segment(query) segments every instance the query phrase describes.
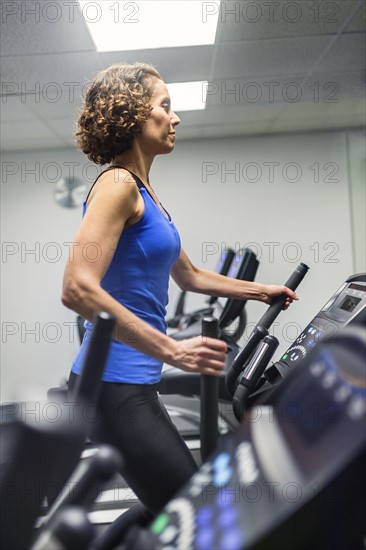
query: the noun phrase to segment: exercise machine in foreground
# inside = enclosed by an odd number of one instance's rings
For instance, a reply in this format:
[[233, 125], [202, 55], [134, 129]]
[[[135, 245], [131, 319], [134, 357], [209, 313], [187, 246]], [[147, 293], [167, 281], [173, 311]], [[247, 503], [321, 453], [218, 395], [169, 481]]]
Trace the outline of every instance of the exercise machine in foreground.
[[[196, 491], [197, 500], [201, 503], [208, 503], [208, 493], [210, 489], [215, 492], [220, 494], [220, 499], [223, 492], [221, 484], [226, 490], [223, 498], [230, 500], [230, 490], [234, 497], [233, 508], [240, 508], [234, 511], [229, 509], [224, 515], [224, 519], [218, 516], [212, 516], [209, 510], [205, 525], [203, 518], [206, 511], [198, 512], [197, 519], [193, 514], [192, 509], [185, 505], [185, 509], [189, 511], [193, 531], [190, 535], [193, 541], [191, 547], [196, 548], [246, 548], [243, 539], [237, 539], [237, 526], [233, 520], [233, 517], [240, 517], [240, 511], [245, 497], [250, 504], [258, 498], [257, 494], [249, 491], [256, 491], [256, 486], [246, 485], [240, 486], [235, 468], [242, 470], [248, 467], [250, 473], [250, 459], [243, 453], [237, 452], [233, 458], [227, 450], [226, 441], [230, 442], [232, 437], [238, 448], [242, 449], [240, 442], [243, 437], [242, 426], [239, 426], [234, 432], [220, 439], [219, 446], [220, 451], [210, 455], [208, 461], [202, 467], [200, 471], [202, 477], [194, 478], [192, 482], [194, 487], [187, 497], [188, 501]], [[251, 434], [251, 428], [255, 425], [261, 426], [265, 422], [264, 407], [270, 406], [268, 416], [270, 421], [274, 413], [274, 407], [277, 407], [277, 412], [286, 411], [284, 420], [285, 424], [296, 428], [300, 405], [301, 416], [305, 423], [312, 423], [313, 419], [318, 410], [320, 416], [318, 416], [320, 424], [319, 438], [314, 441], [315, 451], [316, 453], [316, 446], [320, 446], [320, 453], [326, 443], [323, 446], [322, 439], [322, 433], [327, 428], [328, 424], [332, 425], [337, 423], [329, 421], [332, 420], [331, 413], [327, 407], [329, 407], [329, 400], [324, 402], [317, 400], [313, 401], [314, 407], [314, 411], [309, 410], [309, 406], [307, 405], [305, 416], [305, 406], [300, 403], [296, 394], [292, 395], [292, 383], [290, 386], [290, 390], [285, 394], [287, 401], [281, 402], [277, 404], [282, 386], [286, 387], [288, 383], [286, 379], [280, 383], [276, 382], [278, 387], [273, 391], [268, 390], [261, 392], [259, 396], [252, 402], [252, 407], [244, 418], [244, 422]], [[366, 275], [357, 275], [349, 278], [327, 303], [327, 307], [322, 308], [327, 314], [328, 326], [333, 326], [332, 332], [334, 333], [334, 326], [332, 322], [333, 317], [337, 324], [339, 335], [345, 324], [356, 328], [359, 322], [363, 328], [365, 326], [366, 288]], [[171, 515], [178, 518], [178, 525], [172, 525], [166, 521], [166, 510], [149, 529], [136, 532], [128, 540], [126, 547], [144, 549], [144, 543], [146, 548], [162, 548], [166, 547], [189, 548], [187, 541], [187, 537], [184, 537], [185, 528], [184, 525], [188, 520], [185, 515], [180, 516], [180, 511], [178, 510]], [[129, 511], [121, 516], [109, 531], [109, 536], [103, 538], [103, 535], [96, 541], [93, 544], [92, 548], [104, 549], [113, 548], [124, 540], [124, 534], [131, 526], [127, 518], [128, 518]], [[268, 456], [269, 461], [280, 467], [282, 463], [287, 464], [285, 461], [286, 453], [291, 451], [287, 447], [278, 454], [275, 447], [276, 440], [270, 437], [270, 430], [274, 423], [267, 422], [263, 438], [262, 445], [265, 445], [264, 454]], [[301, 484], [299, 491], [296, 483], [300, 482], [297, 478], [293, 478], [292, 471], [285, 468], [285, 472], [290, 476], [280, 489], [279, 498], [286, 498], [289, 502], [298, 500], [296, 491], [304, 493], [307, 486]], [[352, 383], [349, 389], [341, 389], [340, 393], [346, 395], [351, 389], [350, 402], [351, 409], [356, 409], [364, 407], [364, 389], [360, 400], [353, 398], [359, 393], [359, 388], [353, 389]], [[306, 362], [309, 356], [309, 352], [315, 353], [319, 346], [314, 344], [312, 339], [310, 340], [304, 360], [295, 364], [293, 369], [288, 369], [288, 373], [289, 379], [292, 379], [291, 371], [296, 372], [301, 370], [304, 363], [306, 368]], [[277, 474], [275, 470], [274, 477], [263, 480], [264, 487], [270, 492], [269, 497], [272, 503], [277, 502], [274, 491], [280, 481], [276, 480]], [[212, 537], [207, 531], [213, 531], [220, 523], [222, 527], [222, 531], [228, 532], [227, 539], [222, 540], [223, 534], [220, 535], [220, 540], [215, 543], [210, 544], [209, 541]], [[328, 527], [331, 521], [328, 516], [324, 516], [323, 503], [317, 504], [320, 501], [315, 501], [315, 509], [320, 518], [324, 517], [324, 529], [327, 530], [327, 538], [331, 537]], [[352, 548], [351, 543], [354, 536], [349, 533], [348, 527], [341, 533], [336, 533], [335, 538], [341, 540], [341, 534], [346, 543], [342, 547]], [[321, 531], [314, 520], [315, 529], [310, 532], [317, 539], [311, 541], [312, 547], [317, 548], [316, 544], [319, 542], [318, 548], [325, 548], [322, 545], [324, 541], [323, 535], [317, 534], [317, 530]], [[291, 524], [289, 524], [289, 542], [286, 547], [286, 543], [282, 544], [281, 548], [302, 548], [303, 541], [295, 541], [291, 537]], [[314, 485], [311, 487], [319, 487], [319, 492], [327, 495], [328, 493], [324, 493], [316, 472], [310, 471], [308, 481], [312, 479], [311, 475], [314, 475]], [[357, 469], [355, 470], [352, 462], [344, 462], [344, 468], [352, 478], [353, 474], [357, 477]], [[319, 334], [315, 343], [321, 345], [322, 339], [327, 334], [323, 330], [323, 334]], [[256, 514], [250, 514], [251, 507], [244, 509], [254, 523]], [[267, 313], [274, 310], [272, 305], [267, 311], [266, 318], [273, 317], [273, 313]], [[357, 496], [355, 507], [360, 504], [363, 514], [363, 500], [359, 501]], [[335, 492], [337, 503], [343, 496], [339, 492]], [[239, 498], [234, 490], [244, 492], [244, 497]], [[206, 487], [206, 493], [199, 494], [199, 488]], [[272, 538], [267, 546], [270, 548], [276, 543]], [[343, 448], [343, 441], [337, 439], [337, 445]], [[259, 405], [259, 397], [268, 402]], [[311, 387], [309, 395], [317, 395]], [[347, 363], [351, 364], [353, 360], [352, 353]], [[355, 538], [358, 538], [360, 529], [355, 531]], [[212, 457], [216, 455], [220, 457], [216, 462]], [[250, 483], [250, 474], [248, 474], [246, 484]], [[324, 314], [320, 312], [314, 319], [320, 317]], [[220, 485], [220, 491], [217, 490], [215, 483]], [[249, 361], [255, 357], [255, 349], [252, 355]], [[266, 516], [262, 519], [262, 523], [266, 524]], [[229, 472], [233, 473], [233, 479], [228, 476]], [[344, 498], [348, 498], [349, 494], [345, 491]], [[298, 528], [296, 523], [294, 529], [296, 533]], [[327, 376], [326, 378], [326, 384], [330, 383]], [[298, 510], [302, 509], [301, 500]], [[255, 457], [259, 451], [253, 451]], [[307, 460], [311, 460], [311, 454], [309, 454]], [[270, 508], [264, 514], [270, 514]], [[344, 344], [343, 339], [341, 341], [341, 348]], [[225, 467], [225, 459], [227, 462], [228, 468]], [[221, 456], [222, 453], [226, 454], [223, 459]], [[179, 534], [182, 529], [182, 539]], [[242, 372], [238, 372], [238, 379]], [[334, 450], [331, 450], [331, 454], [334, 454]], [[257, 477], [253, 479], [257, 483]], [[313, 518], [308, 525], [312, 524]], [[206, 535], [211, 538], [205, 539]], [[256, 430], [263, 428], [252, 428]], [[227, 455], [231, 456], [230, 461]], [[235, 386], [239, 386], [239, 381]], [[291, 454], [289, 458], [291, 464]], [[215, 476], [210, 479], [210, 475]], [[195, 505], [193, 502], [193, 512]], [[244, 373], [246, 368], [244, 364]], [[301, 413], [304, 408], [304, 414]], [[326, 457], [328, 461], [329, 454]], [[168, 512], [171, 509], [167, 507]], [[286, 525], [284, 528], [286, 534]], [[307, 539], [305, 538], [304, 546]], [[272, 428], [278, 432], [276, 428]], [[237, 521], [241, 523], [241, 519]], [[334, 544], [333, 547], [338, 548]], [[357, 518], [357, 511], [355, 515]]]
[[[40, 537], [35, 544], [37, 548], [49, 549], [76, 548], [87, 548], [95, 534], [85, 511], [97, 497], [106, 482], [121, 468], [123, 463], [119, 453], [111, 446], [101, 446], [88, 467], [81, 465], [77, 468], [90, 426], [90, 407], [95, 413], [104, 367], [108, 353], [115, 321], [108, 313], [100, 313], [96, 319], [78, 385], [71, 400], [62, 404], [49, 402], [42, 404], [42, 412], [38, 415], [30, 413], [29, 407], [25, 412], [20, 403], [7, 404], [0, 408], [1, 432], [0, 448], [1, 456], [0, 478], [1, 492], [1, 510], [0, 545], [3, 550], [21, 550], [30, 548], [35, 535], [35, 527], [46, 498], [50, 508], [40, 528]], [[70, 491], [61, 493], [67, 484]]]
[[[218, 448], [187, 487], [195, 487], [189, 493], [187, 489], [177, 497], [180, 503], [187, 501], [193, 506], [183, 505], [183, 510], [168, 507], [147, 530], [137, 529], [127, 543], [129, 548], [204, 548], [211, 547], [236, 549], [249, 548], [305, 548], [307, 544], [314, 548], [359, 548], [365, 505], [362, 489], [365, 481], [363, 468], [358, 468], [365, 458], [365, 386], [364, 343], [366, 275], [349, 278], [328, 304], [328, 321], [332, 310], [336, 316], [347, 314], [339, 324], [339, 328], [348, 323], [348, 334], [339, 330], [336, 340], [308, 346], [310, 351], [301, 362], [296, 363], [275, 391], [262, 394], [265, 398], [253, 417], [246, 413], [242, 425], [234, 433], [221, 438]], [[53, 521], [48, 520], [48, 543], [37, 548], [98, 548], [95, 543], [77, 543], [76, 515], [69, 512], [69, 521], [60, 522], [61, 512], [68, 512], [60, 508]], [[71, 446], [61, 444], [52, 456], [54, 472], [63, 468]], [[3, 525], [9, 530], [15, 528], [22, 532], [23, 510], [18, 507], [18, 512]], [[75, 533], [66, 542], [65, 533], [70, 527], [70, 514], [74, 521]], [[207, 504], [210, 510], [196, 511], [194, 497], [199, 505]], [[214, 506], [222, 505], [222, 510], [212, 509], [212, 499], [216, 496]], [[260, 503], [269, 506], [261, 517]], [[26, 548], [26, 545], [12, 544], [4, 547]], [[266, 489], [267, 501], [259, 493]], [[359, 433], [361, 425], [362, 435], [357, 439], [351, 439]], [[298, 471], [301, 475], [297, 479], [292, 475]], [[53, 537], [58, 540], [59, 546], [54, 545]], [[225, 505], [232, 503], [229, 507], [224, 514]], [[189, 512], [189, 522], [183, 514]], [[339, 505], [347, 501], [347, 508]], [[242, 519], [244, 513], [248, 520]]]
[[[366, 418], [366, 336], [364, 318], [355, 315], [353, 321], [334, 336], [323, 340], [306, 354], [287, 375], [285, 380], [261, 404], [245, 414], [238, 429], [220, 439], [219, 446], [189, 483], [165, 508], [149, 528], [132, 527], [124, 545], [130, 550], [175, 549], [270, 550], [274, 548], [306, 550], [310, 548], [320, 550], [325, 548], [362, 550], [365, 532], [366, 502], [366, 471], [364, 467], [366, 456], [365, 422]], [[360, 303], [357, 296], [350, 294], [337, 303], [340, 309], [349, 312]], [[350, 289], [365, 293], [365, 285], [356, 283], [360, 288]]]

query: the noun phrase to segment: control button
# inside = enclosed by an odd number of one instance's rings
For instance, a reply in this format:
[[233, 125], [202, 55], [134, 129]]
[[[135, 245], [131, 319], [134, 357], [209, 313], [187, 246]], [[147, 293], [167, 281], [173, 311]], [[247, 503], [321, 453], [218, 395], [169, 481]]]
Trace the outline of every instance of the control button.
[[318, 376], [322, 375], [325, 369], [325, 364], [322, 362], [316, 362], [311, 364], [309, 369], [311, 374], [314, 376], [318, 377]]
[[154, 534], [159, 535], [165, 528], [169, 522], [169, 516], [166, 514], [160, 514], [155, 520], [151, 527], [152, 530]]
[[195, 484], [202, 484], [200, 485], [210, 482], [212, 479], [212, 475], [210, 474], [204, 473], [200, 471], [194, 476], [193, 480]]
[[354, 396], [349, 403], [347, 410], [349, 415], [352, 420], [357, 420], [361, 419], [365, 416], [366, 412], [366, 403], [365, 399], [361, 396]]
[[232, 468], [228, 468], [220, 471], [215, 474], [214, 479], [214, 483], [218, 485], [225, 484], [229, 482], [231, 478], [233, 473]]
[[317, 329], [313, 327], [309, 327], [307, 332], [309, 333], [307, 334], [314, 335], [317, 331]]
[[224, 452], [219, 454], [216, 458], [213, 463], [213, 468], [216, 470], [226, 469], [229, 465], [231, 460], [231, 457], [229, 453]]
[[195, 531], [195, 509], [191, 502], [185, 498], [180, 497], [169, 502], [166, 508], [167, 514], [177, 514], [178, 530], [177, 539], [175, 544], [177, 548], [190, 548], [193, 542], [193, 538]]
[[307, 337], [306, 334], [303, 333], [297, 338], [296, 343], [301, 344], [306, 338]]
[[308, 339], [307, 346], [309, 347], [313, 347], [315, 344], [314, 340], [310, 339], [309, 341]]
[[205, 472], [199, 471], [198, 473], [194, 475], [191, 486], [189, 487], [188, 492], [189, 496], [194, 497], [198, 496], [202, 491], [202, 487], [209, 485], [212, 481], [212, 475], [209, 474]]
[[238, 529], [233, 529], [224, 534], [222, 538], [219, 545], [220, 550], [241, 550], [244, 544], [244, 536], [241, 530], [237, 528]]
[[322, 385], [324, 389], [328, 389], [332, 387], [335, 383], [337, 381], [337, 377], [335, 373], [331, 371], [327, 372], [326, 372], [322, 380]]
[[211, 463], [209, 462], [205, 462], [200, 469], [199, 473], [209, 474], [212, 470]]
[[208, 549], [213, 547], [214, 539], [214, 533], [213, 529], [202, 529], [197, 533], [195, 541], [195, 548], [198, 550], [208, 550]]
[[218, 523], [223, 530], [231, 528], [236, 523], [238, 515], [237, 513], [237, 509], [236, 508], [231, 506], [224, 509], [221, 513], [218, 518]]
[[345, 401], [351, 394], [352, 393], [351, 388], [347, 385], [343, 384], [335, 390], [334, 394], [334, 398], [336, 402], [340, 403]]
[[293, 362], [302, 357], [306, 357], [307, 352], [305, 347], [301, 345], [296, 345], [289, 349], [287, 353], [289, 356], [290, 361]]
[[239, 444], [236, 451], [237, 471], [237, 475], [240, 483], [245, 484], [252, 483], [257, 479], [259, 475], [259, 471], [257, 466], [257, 462], [253, 451], [253, 447], [251, 443], [247, 441], [243, 441], [243, 442]]
[[206, 526], [212, 522], [213, 513], [213, 509], [210, 507], [206, 506], [199, 509], [196, 516], [196, 521], [198, 526]]
[[[204, 487], [200, 484], [193, 484], [193, 485], [189, 487], [188, 494], [189, 497], [194, 498], [198, 496], [202, 493], [202, 487]], [[206, 485], [207, 487], [207, 484]]]

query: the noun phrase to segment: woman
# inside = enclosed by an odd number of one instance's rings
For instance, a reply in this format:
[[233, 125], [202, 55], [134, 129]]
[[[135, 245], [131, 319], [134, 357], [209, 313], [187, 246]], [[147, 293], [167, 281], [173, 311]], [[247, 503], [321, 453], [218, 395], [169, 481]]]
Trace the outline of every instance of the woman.
[[[216, 376], [224, 369], [226, 344], [219, 340], [198, 337], [177, 342], [166, 335], [165, 310], [168, 299], [168, 284], [170, 274], [181, 289], [223, 297], [260, 300], [268, 304], [275, 296], [286, 294], [286, 307], [297, 297], [289, 288], [230, 279], [195, 267], [181, 248], [178, 232], [169, 214], [161, 204], [149, 180], [150, 168], [156, 155], [169, 153], [175, 148], [175, 130], [181, 121], [172, 110], [167, 88], [156, 69], [146, 64], [115, 65], [98, 74], [88, 91], [78, 125], [78, 144], [88, 158], [98, 164], [112, 164], [97, 179], [84, 204], [84, 216], [75, 240], [74, 254], [65, 271], [62, 302], [86, 319], [86, 336], [72, 368], [70, 387], [74, 386], [81, 367], [94, 317], [99, 310], [108, 311], [116, 317], [116, 329], [104, 375], [100, 401], [101, 420], [91, 436], [95, 442], [110, 442], [120, 449], [126, 462], [124, 476], [141, 501], [153, 512], [157, 512], [196, 471], [196, 466], [185, 444], [158, 398], [157, 387], [164, 362], [183, 370]], [[99, 249], [98, 261], [90, 261], [84, 252], [91, 242]]]

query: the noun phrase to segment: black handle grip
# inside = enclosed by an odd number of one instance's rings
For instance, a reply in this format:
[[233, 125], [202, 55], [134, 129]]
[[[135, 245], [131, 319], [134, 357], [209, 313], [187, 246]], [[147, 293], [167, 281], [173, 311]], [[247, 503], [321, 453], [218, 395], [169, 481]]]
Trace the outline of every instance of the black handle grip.
[[[286, 299], [286, 295], [281, 295], [273, 301], [258, 323], [261, 327], [269, 328], [272, 324], [275, 319], [283, 309]], [[305, 276], [309, 268], [306, 264], [301, 262], [284, 285], [294, 291], [299, 285]]]
[[113, 331], [115, 324], [115, 318], [107, 312], [100, 312], [97, 316], [90, 339], [88, 343], [88, 347], [81, 374], [74, 391], [73, 400], [78, 401], [80, 400], [93, 403], [97, 402], [101, 385], [101, 381], [105, 365], [108, 355]]
[[[215, 448], [217, 443], [218, 433], [218, 406], [219, 384], [219, 380], [218, 376], [201, 375], [201, 381], [200, 404], [200, 428], [201, 450], [201, 457], [204, 462]], [[219, 338], [219, 331], [218, 320], [213, 317], [204, 317], [202, 321], [202, 337]]]
[[202, 322], [202, 326], [201, 335], [204, 337], [219, 338], [219, 331], [218, 320], [214, 317], [208, 316], [203, 318]]
[[[286, 300], [286, 295], [281, 295], [270, 305], [253, 330], [246, 345], [236, 357], [226, 375], [226, 388], [230, 395], [234, 395], [237, 385], [237, 379], [242, 369], [259, 343], [268, 333], [268, 329], [282, 310]], [[292, 290], [296, 289], [305, 276], [310, 267], [301, 262], [284, 285]]]
[[252, 358], [244, 370], [239, 380], [239, 384], [245, 385], [252, 391], [254, 391], [259, 381], [269, 362], [276, 350], [279, 344], [279, 342], [277, 338], [268, 334], [258, 346]]
[[250, 395], [255, 389], [268, 364], [279, 344], [278, 339], [273, 336], [267, 335], [258, 346], [256, 350], [241, 376], [233, 398], [233, 411], [237, 420], [241, 422], [247, 406], [247, 402]]
[[254, 327], [247, 343], [234, 359], [234, 360], [226, 374], [226, 378], [225, 382], [228, 393], [232, 396], [234, 395], [237, 385], [237, 380], [244, 366], [251, 356], [255, 350], [258, 345], [264, 337], [268, 335], [268, 329], [258, 325]]

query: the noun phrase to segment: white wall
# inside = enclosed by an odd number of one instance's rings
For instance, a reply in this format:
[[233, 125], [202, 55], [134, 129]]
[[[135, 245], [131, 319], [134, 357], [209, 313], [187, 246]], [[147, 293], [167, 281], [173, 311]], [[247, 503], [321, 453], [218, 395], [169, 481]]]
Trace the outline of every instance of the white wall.
[[348, 166], [350, 185], [351, 220], [354, 238], [353, 241], [354, 263], [354, 268], [355, 272], [366, 272], [366, 140], [365, 129], [349, 131], [347, 135], [348, 155]]
[[[261, 260], [257, 278], [261, 282], [283, 284], [299, 261], [307, 263], [311, 269], [299, 290], [300, 301], [279, 317], [272, 331], [280, 340], [283, 351], [336, 289], [353, 271], [351, 213], [349, 186], [346, 132], [325, 133], [181, 142], [171, 156], [158, 158], [152, 170], [151, 181], [163, 203], [173, 216], [180, 230], [184, 247], [194, 263], [209, 268], [214, 268], [221, 247], [227, 245], [239, 248], [251, 243]], [[56, 179], [60, 174], [67, 175], [71, 167], [90, 184], [97, 172], [85, 156], [73, 150], [6, 154], [2, 161], [2, 275], [1, 316], [2, 324], [1, 401], [43, 398], [48, 387], [55, 385], [68, 376], [69, 367], [78, 348], [78, 342], [74, 314], [62, 306], [60, 300], [63, 271], [71, 242], [81, 216], [81, 209], [68, 210], [56, 205], [52, 196]], [[254, 323], [266, 308], [261, 304], [252, 302], [248, 309], [249, 320]], [[178, 289], [172, 284], [169, 312], [173, 309]], [[189, 306], [201, 306], [203, 298], [190, 296]]]

